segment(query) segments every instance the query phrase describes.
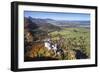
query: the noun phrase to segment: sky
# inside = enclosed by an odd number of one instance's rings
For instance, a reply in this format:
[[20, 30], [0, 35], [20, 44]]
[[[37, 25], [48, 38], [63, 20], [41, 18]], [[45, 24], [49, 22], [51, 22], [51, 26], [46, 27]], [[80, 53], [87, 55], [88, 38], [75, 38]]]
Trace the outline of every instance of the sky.
[[29, 17], [30, 16], [34, 18], [38, 18], [47, 19], [47, 18], [57, 20], [63, 20], [76, 21], [89, 21], [90, 19], [90, 14], [84, 13], [69, 13], [65, 12], [67, 13], [61, 12], [47, 12], [33, 11], [24, 11], [24, 17]]

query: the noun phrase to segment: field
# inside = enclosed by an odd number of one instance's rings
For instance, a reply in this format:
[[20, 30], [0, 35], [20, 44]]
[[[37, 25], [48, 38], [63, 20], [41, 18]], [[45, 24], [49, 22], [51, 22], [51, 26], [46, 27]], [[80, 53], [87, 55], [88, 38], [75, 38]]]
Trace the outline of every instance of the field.
[[[70, 60], [81, 59], [85, 59], [90, 58], [90, 29], [88, 28], [83, 27], [77, 28], [69, 27], [71, 28], [64, 27], [63, 26], [61, 30], [59, 30], [50, 32], [49, 31], [47, 35], [49, 36], [50, 39], [51, 37], [52, 43], [58, 43], [60, 47], [63, 51], [64, 53], [62, 57], [62, 54], [56, 54], [56, 56], [53, 50], [49, 50], [45, 47], [44, 46], [43, 42], [42, 41], [38, 42], [33, 43], [35, 42], [33, 42], [30, 49], [25, 53], [25, 61], [33, 61], [37, 60], [35, 61], [42, 60]], [[38, 36], [41, 37], [43, 36]], [[47, 36], [46, 38], [48, 38]]]

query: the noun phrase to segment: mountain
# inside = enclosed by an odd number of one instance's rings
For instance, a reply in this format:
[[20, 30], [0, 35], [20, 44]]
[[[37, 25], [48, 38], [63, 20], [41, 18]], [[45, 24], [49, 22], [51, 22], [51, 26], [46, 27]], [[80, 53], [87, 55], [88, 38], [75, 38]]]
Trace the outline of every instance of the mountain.
[[90, 27], [90, 21], [84, 21], [86, 20], [82, 21], [76, 21], [72, 20], [74, 21], [70, 20], [72, 21], [66, 20], [56, 20], [48, 18], [45, 19], [39, 18], [25, 17], [25, 28], [27, 25], [26, 26], [26, 22], [29, 22], [27, 24], [30, 24], [28, 25], [29, 27], [30, 28], [35, 30], [35, 28], [39, 30], [50, 32], [51, 31], [60, 30], [62, 26], [63, 27]]
[[30, 30], [34, 29], [38, 29], [39, 28], [37, 24], [33, 22], [28, 18], [24, 17], [24, 28], [26, 29], [30, 29]]
[[[47, 37], [49, 32], [58, 31], [62, 29], [58, 26], [53, 25], [53, 24], [47, 22], [47, 20], [48, 20], [50, 19], [45, 20], [43, 19], [38, 19], [30, 17], [24, 17], [24, 36], [28, 36], [28, 35], [33, 37], [27, 37], [28, 39], [27, 38], [26, 43], [32, 39], [30, 38], [34, 39], [31, 41], [35, 41], [34, 42], [42, 40], [46, 37]], [[25, 39], [26, 39], [26, 38], [25, 37]]]
[[33, 30], [34, 31], [38, 30], [42, 31], [49, 32], [57, 30], [60, 30], [60, 27], [58, 26], [56, 26], [48, 22], [48, 21], [52, 19], [44, 19], [36, 18], [28, 17], [23, 18], [25, 19], [25, 24], [24, 25], [25, 27], [28, 26], [28, 28]]

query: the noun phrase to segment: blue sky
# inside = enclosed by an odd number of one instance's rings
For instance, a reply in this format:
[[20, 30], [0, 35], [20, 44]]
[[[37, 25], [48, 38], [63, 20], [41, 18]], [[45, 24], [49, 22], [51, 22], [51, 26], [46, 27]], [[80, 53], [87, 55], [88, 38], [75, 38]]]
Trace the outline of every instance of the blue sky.
[[35, 18], [39, 18], [46, 19], [46, 18], [58, 20], [67, 20], [71, 21], [72, 20], [77, 21], [81, 20], [79, 21], [89, 21], [90, 19], [90, 14], [80, 13], [69, 13], [55, 12], [46, 12], [32, 11], [24, 11], [24, 16], [27, 17], [31, 16], [31, 17]]

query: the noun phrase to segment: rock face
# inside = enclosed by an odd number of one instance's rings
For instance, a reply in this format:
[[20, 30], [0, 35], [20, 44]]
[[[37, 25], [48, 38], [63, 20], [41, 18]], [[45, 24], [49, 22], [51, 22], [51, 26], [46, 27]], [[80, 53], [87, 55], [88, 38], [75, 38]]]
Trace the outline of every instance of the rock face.
[[32, 43], [33, 42], [33, 38], [32, 34], [28, 31], [25, 31], [24, 37], [26, 42], [28, 43]]

